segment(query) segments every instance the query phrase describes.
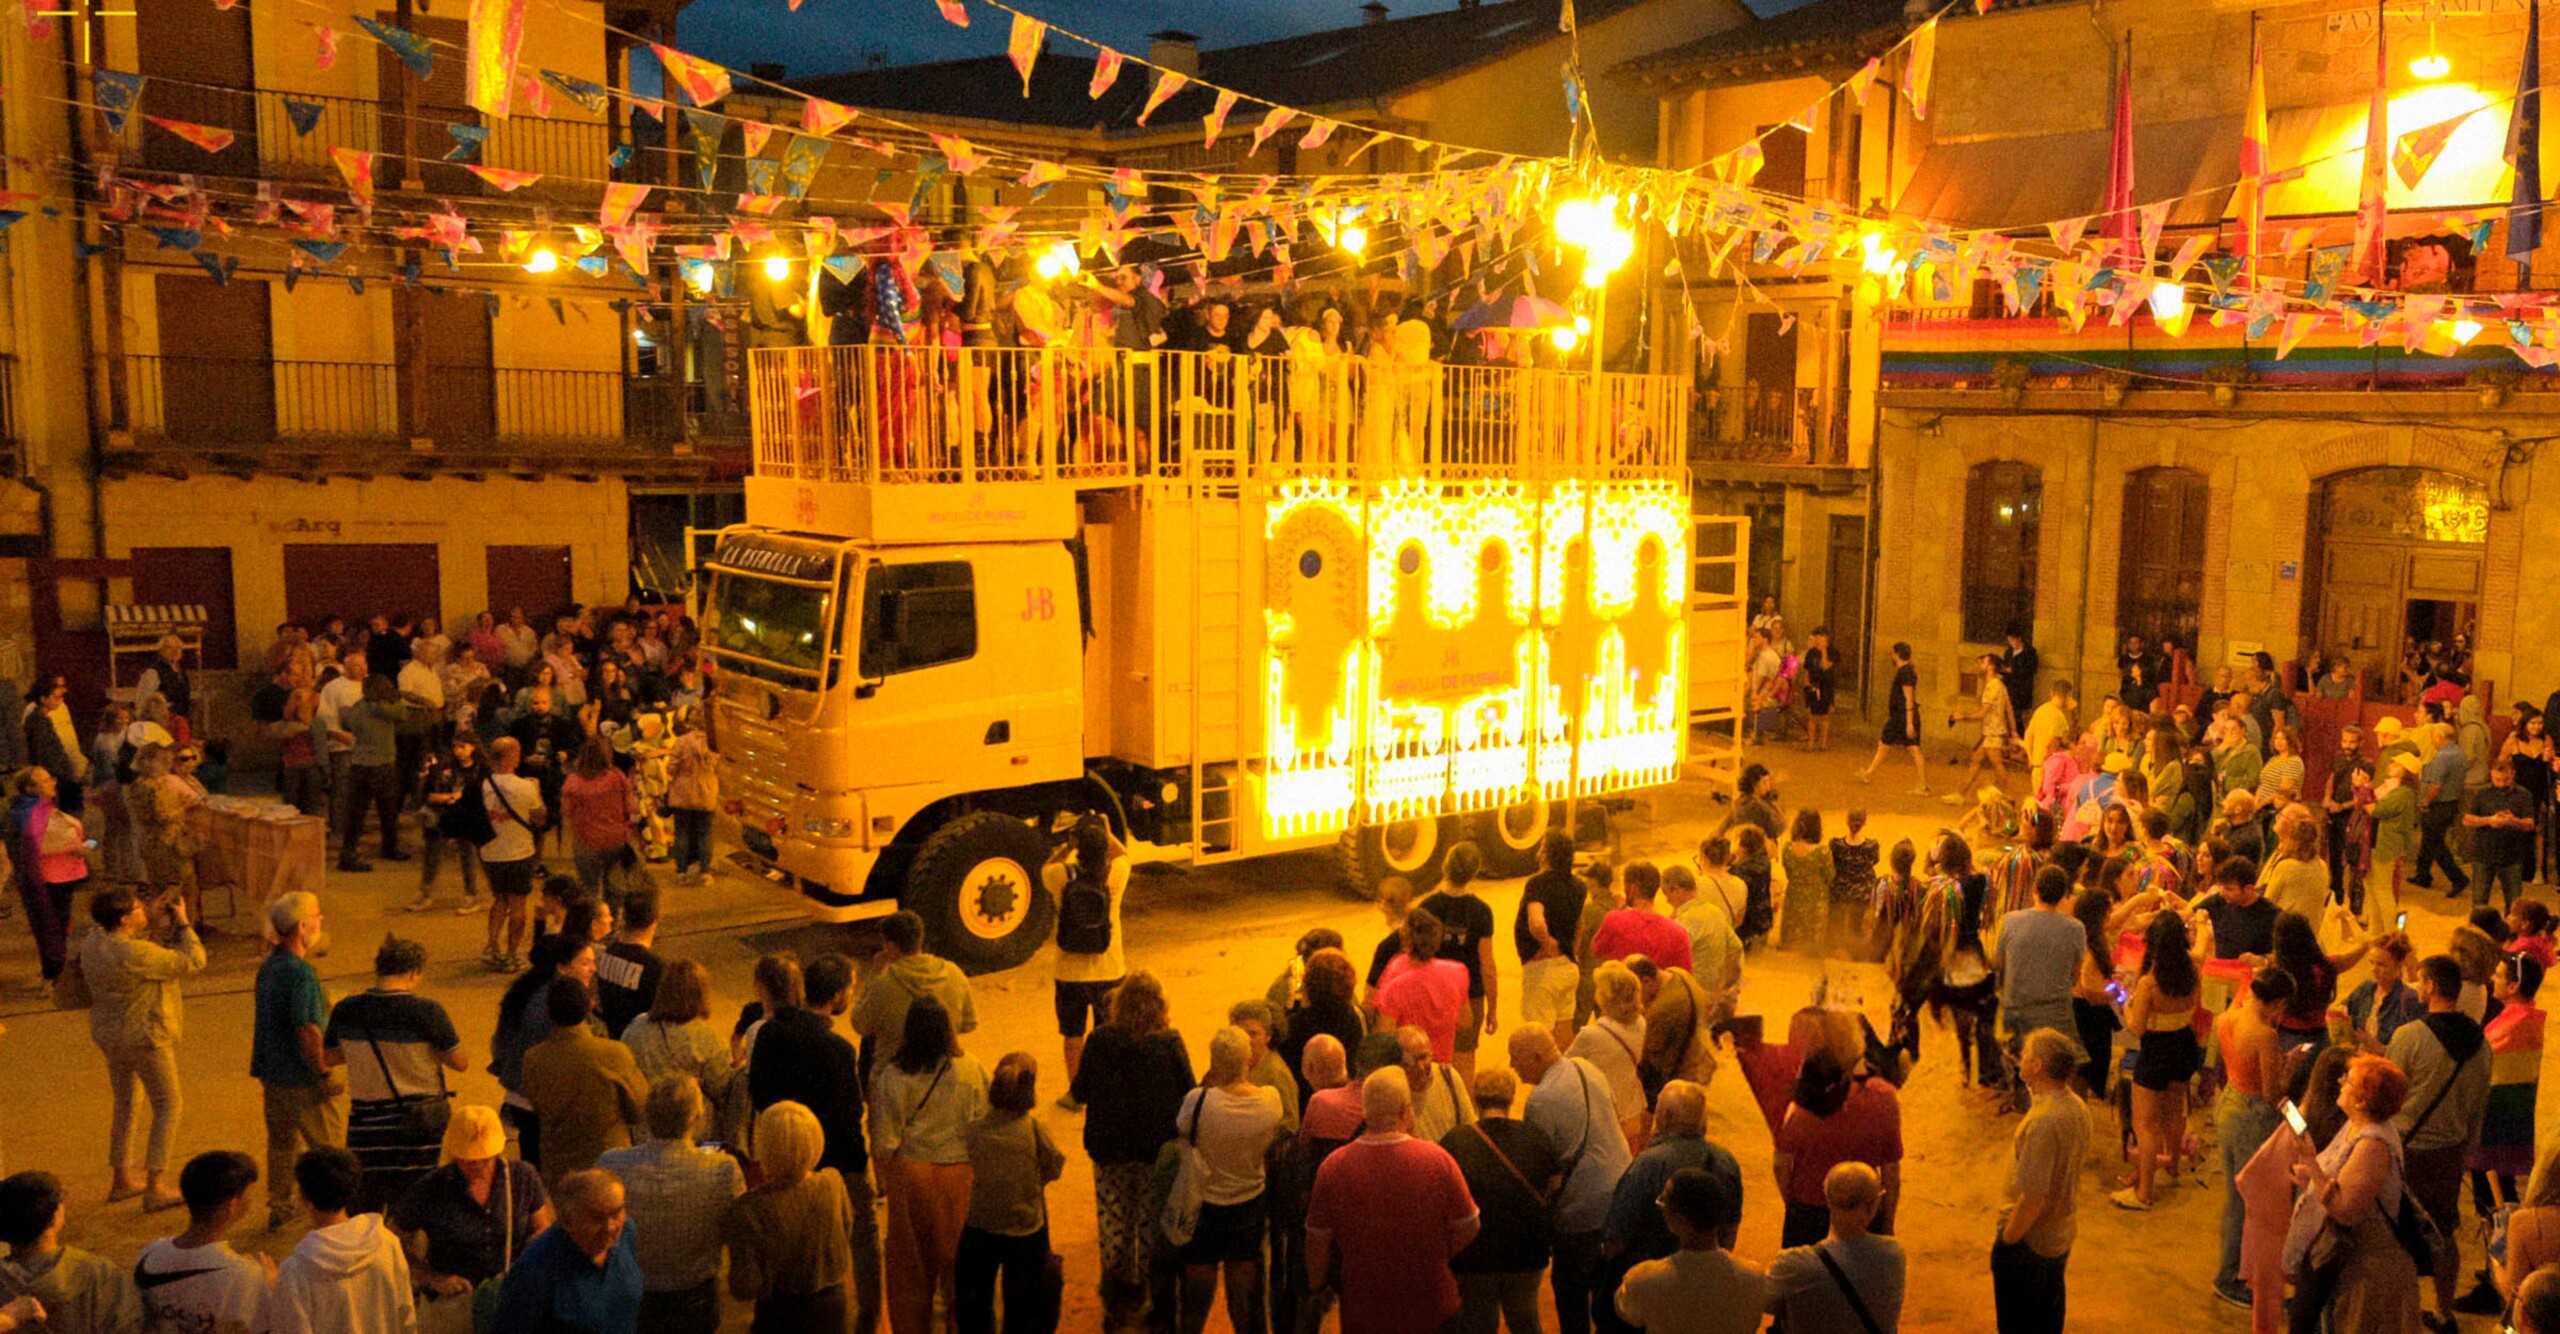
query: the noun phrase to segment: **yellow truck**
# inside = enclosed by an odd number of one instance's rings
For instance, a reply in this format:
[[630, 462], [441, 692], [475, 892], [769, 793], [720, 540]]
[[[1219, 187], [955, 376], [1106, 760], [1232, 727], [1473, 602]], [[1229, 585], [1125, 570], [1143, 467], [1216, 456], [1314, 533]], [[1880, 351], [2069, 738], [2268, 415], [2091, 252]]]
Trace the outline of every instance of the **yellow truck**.
[[1670, 782], [1692, 761], [1691, 728], [1739, 717], [1741, 522], [1691, 516], [1684, 378], [1362, 359], [1301, 347], [1285, 358], [1089, 349], [844, 347], [759, 350], [752, 361], [754, 456], [744, 525], [723, 530], [706, 564], [701, 624], [716, 670], [711, 719], [726, 803], [742, 830], [735, 862], [841, 920], [912, 908], [937, 951], [980, 971], [1019, 964], [1047, 940], [1056, 911], [1038, 876], [1064, 821], [1099, 813], [1138, 859], [1209, 863], [1311, 848], [1339, 848], [1345, 879], [1364, 889], [1391, 873], [1427, 885], [1453, 842], [1472, 838], [1496, 877], [1532, 870], [1543, 837], [1573, 806]]

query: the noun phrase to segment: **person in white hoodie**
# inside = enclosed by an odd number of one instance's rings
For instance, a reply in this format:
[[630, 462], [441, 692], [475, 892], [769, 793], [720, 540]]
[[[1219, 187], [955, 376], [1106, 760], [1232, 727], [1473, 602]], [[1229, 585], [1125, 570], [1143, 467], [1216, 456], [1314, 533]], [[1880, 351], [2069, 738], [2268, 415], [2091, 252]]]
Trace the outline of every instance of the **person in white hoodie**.
[[311, 1229], [280, 1266], [264, 1311], [263, 1327], [268, 1334], [411, 1334], [417, 1328], [409, 1267], [399, 1239], [378, 1213], [349, 1216], [347, 1211], [357, 1195], [363, 1169], [353, 1154], [343, 1148], [325, 1147], [306, 1151], [295, 1164], [295, 1179], [311, 1219]]

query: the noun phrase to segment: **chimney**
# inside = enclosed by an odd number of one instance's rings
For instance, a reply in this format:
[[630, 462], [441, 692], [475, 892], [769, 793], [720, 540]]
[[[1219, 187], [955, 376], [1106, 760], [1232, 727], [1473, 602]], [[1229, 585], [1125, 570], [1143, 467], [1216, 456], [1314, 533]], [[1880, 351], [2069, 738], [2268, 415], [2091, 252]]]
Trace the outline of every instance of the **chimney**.
[[1196, 78], [1199, 73], [1199, 38], [1194, 34], [1178, 30], [1169, 29], [1151, 34], [1148, 60], [1150, 64]]
[[1389, 7], [1380, 0], [1369, 0], [1361, 6], [1365, 25], [1372, 26], [1382, 24], [1388, 19]]

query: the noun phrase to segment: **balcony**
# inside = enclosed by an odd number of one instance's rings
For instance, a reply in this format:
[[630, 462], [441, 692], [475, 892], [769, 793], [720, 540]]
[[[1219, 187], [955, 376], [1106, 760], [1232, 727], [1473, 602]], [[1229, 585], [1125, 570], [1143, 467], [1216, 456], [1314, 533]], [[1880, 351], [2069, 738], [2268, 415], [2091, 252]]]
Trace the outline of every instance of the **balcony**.
[[145, 468], [182, 465], [188, 459], [215, 468], [315, 471], [527, 471], [699, 474], [702, 465], [668, 449], [681, 435], [627, 409], [647, 394], [622, 372], [278, 360], [134, 354], [126, 359], [125, 429], [132, 443], [110, 462]]
[[[134, 114], [120, 137], [123, 160], [154, 170], [338, 181], [331, 147], [363, 149], [387, 155], [376, 171], [383, 188], [398, 188], [403, 178], [399, 160], [406, 148], [397, 103], [264, 89], [247, 90], [153, 80], [149, 93], [151, 114], [233, 130], [235, 141], [220, 153], [210, 155]], [[543, 197], [595, 192], [588, 183], [603, 177], [614, 142], [611, 123], [516, 115], [488, 124], [489, 136], [473, 161], [478, 165], [540, 173], [547, 181], [525, 189]], [[455, 146], [443, 123], [480, 124], [478, 113], [466, 109], [421, 107], [416, 131], [417, 177], [424, 188], [436, 194], [471, 196], [491, 192], [477, 177], [442, 158]], [[295, 130], [286, 102], [319, 106], [317, 121], [306, 134]]]
[[1709, 405], [1698, 410], [1692, 430], [1692, 465], [1800, 468], [1843, 468], [1848, 466], [1848, 398], [1807, 388], [1795, 391], [1791, 403], [1773, 391], [1764, 395], [1748, 388], [1718, 391]]

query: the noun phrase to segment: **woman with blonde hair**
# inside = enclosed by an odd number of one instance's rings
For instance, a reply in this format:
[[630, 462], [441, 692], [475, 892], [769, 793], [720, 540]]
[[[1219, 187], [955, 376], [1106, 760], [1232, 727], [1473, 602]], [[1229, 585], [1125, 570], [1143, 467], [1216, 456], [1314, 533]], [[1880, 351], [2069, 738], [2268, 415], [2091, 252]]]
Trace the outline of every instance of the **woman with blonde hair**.
[[1176, 1133], [1198, 1149], [1207, 1169], [1199, 1214], [1191, 1236], [1179, 1249], [1183, 1268], [1180, 1330], [1185, 1334], [1201, 1334], [1215, 1299], [1223, 1271], [1231, 1327], [1239, 1332], [1261, 1328], [1265, 1281], [1260, 1259], [1268, 1226], [1266, 1150], [1281, 1135], [1282, 1101], [1276, 1091], [1251, 1080], [1251, 1038], [1240, 1028], [1229, 1024], [1211, 1037], [1208, 1069], [1176, 1118]]
[[191, 919], [201, 920], [201, 898], [194, 866], [202, 844], [193, 824], [192, 809], [201, 799], [174, 774], [177, 751], [155, 743], [140, 747], [133, 762], [135, 778], [125, 789], [125, 804], [131, 818], [142, 867], [144, 889], [155, 901], [174, 892], [185, 904]]
[[1598, 1010], [1593, 1022], [1577, 1035], [1566, 1055], [1586, 1059], [1605, 1076], [1631, 1151], [1640, 1151], [1646, 1141], [1651, 1117], [1639, 1064], [1647, 1042], [1641, 979], [1623, 962], [1612, 960], [1601, 963], [1595, 971], [1595, 1003]]
[[767, 1107], [754, 1124], [755, 1159], [763, 1181], [731, 1204], [720, 1228], [729, 1257], [728, 1286], [732, 1297], [755, 1307], [749, 1328], [757, 1334], [790, 1334], [847, 1328], [850, 1311], [852, 1206], [839, 1173], [817, 1165], [825, 1147], [825, 1133], [816, 1115], [800, 1103], [785, 1100]]

